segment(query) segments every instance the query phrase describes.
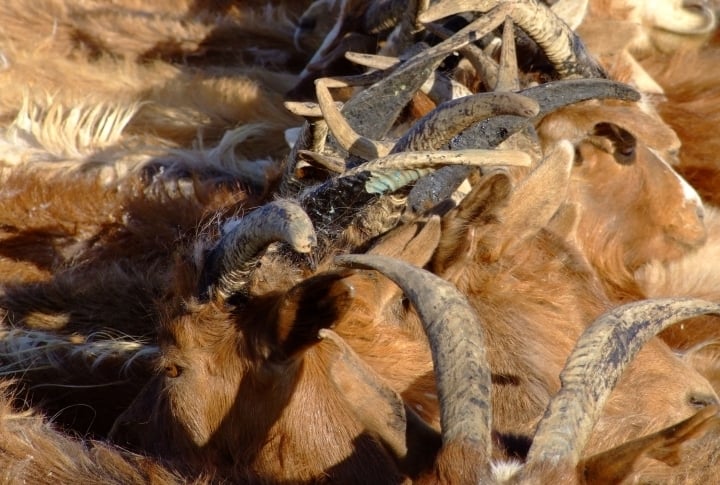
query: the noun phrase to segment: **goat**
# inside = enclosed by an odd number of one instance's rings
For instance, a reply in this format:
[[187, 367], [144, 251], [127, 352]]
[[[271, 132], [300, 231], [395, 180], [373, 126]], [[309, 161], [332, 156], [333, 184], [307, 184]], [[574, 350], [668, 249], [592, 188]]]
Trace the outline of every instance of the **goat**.
[[[579, 210], [578, 226], [575, 235], [576, 242], [603, 279], [611, 296], [619, 301], [627, 300], [641, 295], [632, 277], [633, 271], [652, 259], [668, 260], [677, 259], [705, 242], [702, 203], [696, 191], [672, 169], [680, 143], [678, 136], [655, 114], [650, 104], [645, 101], [637, 104], [608, 100], [596, 100], [541, 112], [534, 120], [542, 147], [552, 146], [560, 139], [570, 139], [576, 146], [575, 166], [571, 177], [569, 201], [575, 201]], [[537, 42], [546, 50], [551, 48], [542, 33], [547, 26], [540, 28], [529, 19], [526, 11], [535, 7], [539, 13], [545, 11], [531, 2], [515, 2], [509, 15], [527, 32], [533, 31], [530, 37], [544, 39]], [[430, 20], [465, 9], [488, 9], [492, 2], [471, 7], [469, 3], [448, 1], [439, 3], [421, 15], [421, 19]], [[500, 65], [513, 65], [514, 50], [509, 47], [510, 59], [505, 51], [501, 55]], [[558, 64], [572, 64], [571, 59], [585, 59], [579, 55], [573, 56], [559, 47], [552, 54], [566, 53], [569, 57]], [[507, 83], [502, 89], [516, 89], [519, 82]], [[578, 67], [579, 73], [592, 71], [591, 67]], [[502, 45], [513, 43], [511, 34]]]
[[[409, 406], [437, 425], [431, 359], [425, 343], [410, 334], [399, 325], [377, 323], [378, 301], [392, 300], [374, 278], [334, 271], [317, 274], [286, 289], [275, 280], [269, 284], [270, 291], [251, 288], [245, 264], [231, 263], [232, 254], [248, 246], [234, 233], [242, 229], [235, 228], [224, 236], [219, 249], [207, 254], [204, 264], [183, 259], [172, 279], [175, 283], [165, 301], [158, 337], [161, 349], [160, 374], [156, 375], [125, 414], [119, 418], [111, 437], [116, 443], [135, 445], [196, 470], [206, 470], [235, 481], [247, 476], [260, 480], [303, 481], [324, 478], [344, 483], [358, 483], [376, 480], [384, 483], [398, 481], [401, 476], [380, 444], [364, 433], [362, 426], [345, 407], [343, 395], [333, 383], [333, 376], [352, 388], [354, 372], [340, 368], [332, 343], [317, 339], [318, 330], [329, 327], [358, 352], [365, 364], [381, 375], [408, 400]], [[426, 231], [437, 232], [437, 223], [428, 226], [400, 254], [423, 265], [435, 246]], [[397, 245], [392, 237], [375, 249], [384, 252]], [[212, 392], [200, 396], [194, 391], [199, 385]], [[267, 264], [263, 264], [263, 279], [269, 277]], [[244, 232], [256, 222], [242, 222]]]
[[[493, 421], [497, 433], [509, 439], [530, 435], [547, 403], [560, 386], [557, 377], [569, 352], [586, 325], [613, 305], [601, 286], [600, 280], [579, 251], [552, 231], [552, 226], [572, 229], [572, 222], [566, 223], [565, 209], [551, 222], [551, 217], [564, 200], [572, 167], [573, 147], [564, 141], [554, 153], [511, 193], [507, 174], [491, 174], [469, 194], [458, 207], [444, 216], [443, 235], [430, 266], [434, 273], [454, 283], [481, 316], [487, 341], [488, 357], [493, 374]], [[596, 451], [622, 443], [629, 437], [626, 433], [631, 421], [634, 431], [648, 432], [686, 418], [696, 410], [695, 406], [717, 402], [717, 397], [708, 382], [675, 357], [663, 343], [655, 339], [642, 351], [617, 388], [591, 440], [588, 451]], [[643, 387], [652, 399], [637, 400], [637, 385]], [[517, 448], [510, 452], [523, 456], [523, 450]], [[633, 409], [633, 416], [626, 416], [627, 409]]]
[[[20, 412], [13, 409], [10, 403], [12, 396], [8, 390], [8, 382], [3, 382], [0, 386], [2, 393], [0, 402], [0, 482], [5, 483], [49, 483], [57, 481], [64, 483], [79, 481], [84, 483], [133, 484], [155, 483], [160, 484], [174, 484], [189, 483], [186, 478], [162, 466], [159, 462], [113, 447], [101, 442], [83, 442], [59, 431], [43, 417], [31, 411]], [[206, 476], [197, 480], [196, 484], [211, 483]]]
[[667, 162], [667, 156], [679, 147], [678, 137], [667, 126], [653, 117], [630, 105], [614, 105], [607, 101], [602, 104], [592, 102], [568, 107], [546, 116], [537, 128], [542, 142], [551, 144], [562, 137], [572, 140], [575, 146], [574, 165], [569, 187], [569, 199], [579, 205], [579, 215], [575, 238], [580, 248], [599, 273], [611, 295], [620, 300], [640, 294], [634, 281], [633, 272], [644, 264], [652, 260], [666, 261], [679, 258], [705, 242], [704, 207], [697, 193]]
[[[599, 412], [623, 371], [635, 354], [658, 330], [686, 317], [704, 313], [718, 313], [720, 306], [699, 300], [661, 300], [631, 304], [601, 316], [581, 336], [561, 374], [562, 387], [550, 404], [536, 431], [527, 461], [524, 465], [490, 463], [492, 407], [490, 370], [486, 358], [482, 318], [470, 312], [446, 314], [441, 307], [424, 311], [422, 321], [431, 344], [439, 386], [443, 428], [443, 445], [435, 457], [432, 469], [419, 477], [414, 483], [536, 483], [562, 479], [562, 483], [615, 483], [632, 474], [644, 456], [677, 464], [670, 455], [678, 453], [680, 444], [719, 426], [718, 406], [711, 406], [685, 421], [654, 434], [625, 443], [611, 450], [581, 459], [582, 452]], [[389, 401], [387, 407], [369, 408], [348, 400], [348, 404], [398, 459], [404, 460], [413, 443], [402, 441], [415, 423], [392, 411], [399, 408], [399, 397], [380, 382], [367, 386], [370, 393], [382, 395]], [[338, 258], [343, 265], [374, 269], [392, 278], [417, 304], [420, 296], [414, 291], [422, 280], [428, 287], [434, 286], [447, 302], [463, 298], [455, 289], [433, 276], [384, 257], [352, 255]]]

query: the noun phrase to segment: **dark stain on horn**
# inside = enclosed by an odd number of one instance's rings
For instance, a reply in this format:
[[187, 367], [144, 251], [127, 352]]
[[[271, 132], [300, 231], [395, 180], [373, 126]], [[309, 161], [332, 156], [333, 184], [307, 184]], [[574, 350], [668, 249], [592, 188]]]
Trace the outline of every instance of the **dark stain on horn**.
[[365, 212], [370, 204], [391, 202], [388, 194], [394, 193], [440, 167], [450, 165], [470, 166], [497, 165], [530, 166], [530, 159], [524, 152], [508, 150], [484, 150], [448, 151], [435, 150], [431, 151], [398, 153], [374, 160], [307, 190], [300, 196], [300, 202], [310, 218], [323, 236], [332, 236], [353, 222], [374, 236], [389, 229], [396, 222], [394, 216], [405, 203], [400, 202], [398, 208], [384, 206], [385, 213], [393, 224], [379, 224], [373, 217], [373, 227], [365, 226]]
[[562, 388], [552, 400], [539, 424], [527, 460], [528, 464], [556, 463], [577, 464], [603, 407], [620, 376], [644, 344], [659, 332], [671, 325], [688, 318], [704, 314], [720, 314], [720, 304], [689, 298], [667, 298], [636, 302], [618, 307], [600, 317], [581, 335], [560, 376]]
[[405, 62], [400, 64], [383, 79], [357, 94], [347, 101], [341, 110], [349, 125], [357, 132], [369, 138], [378, 139], [386, 135], [402, 110], [450, 52], [438, 52], [431, 55], [422, 52]]
[[566, 23], [557, 16], [545, 5], [534, 0], [516, 0], [512, 2], [502, 2], [498, 0], [446, 0], [437, 3], [420, 15], [420, 20], [426, 23], [457, 13], [470, 11], [481, 12], [488, 12], [502, 5], [511, 5], [510, 16], [515, 24], [523, 30], [542, 49], [557, 71], [561, 78], [575, 77], [592, 78], [607, 78], [604, 70], [588, 52], [581, 40]]
[[454, 137], [471, 126], [485, 119], [502, 115], [513, 115], [526, 119], [536, 116], [539, 111], [539, 107], [535, 101], [516, 93], [494, 93], [481, 93], [445, 102], [417, 122], [394, 146], [391, 153], [410, 151], [437, 149], [447, 144]]
[[485, 353], [484, 337], [479, 318], [462, 294], [450, 283], [429, 272], [394, 258], [376, 255], [344, 255], [335, 258], [336, 264], [348, 267], [377, 270], [400, 286], [419, 314], [431, 345], [441, 408], [441, 421], [443, 442], [471, 442], [484, 451], [489, 460], [491, 449], [491, 376]]
[[288, 200], [278, 200], [260, 207], [240, 219], [226, 223], [223, 229], [221, 238], [214, 248], [207, 253], [202, 273], [200, 278], [199, 293], [201, 299], [205, 300], [212, 296], [222, 299], [226, 299], [245, 290], [250, 273], [269, 244], [279, 241], [285, 242], [297, 253], [308, 253], [317, 242], [314, 229], [309, 217], [298, 204]]
[[[580, 79], [578, 80], [564, 80], [550, 82], [522, 90], [518, 93], [534, 100], [539, 104], [539, 110], [535, 120], [540, 119], [551, 112], [568, 105], [593, 99], [616, 99], [630, 101], [636, 101], [640, 100], [640, 94], [631, 86], [618, 82], [602, 79]], [[450, 147], [454, 149], [485, 148], [492, 148], [497, 146], [512, 135], [529, 125], [527, 118], [510, 115], [503, 115], [484, 120], [472, 126], [451, 140]]]

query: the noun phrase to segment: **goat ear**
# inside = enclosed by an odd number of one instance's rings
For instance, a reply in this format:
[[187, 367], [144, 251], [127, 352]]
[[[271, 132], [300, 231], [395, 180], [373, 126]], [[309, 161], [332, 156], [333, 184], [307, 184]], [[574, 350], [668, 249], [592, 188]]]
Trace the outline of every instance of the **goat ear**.
[[432, 260], [433, 272], [445, 275], [449, 267], [462, 262], [457, 259], [474, 253], [481, 248], [469, 247], [472, 241], [476, 239], [475, 231], [476, 227], [496, 221], [495, 215], [500, 207], [506, 202], [511, 190], [511, 184], [509, 176], [503, 172], [497, 172], [482, 178], [479, 182], [461, 202], [459, 206], [447, 213], [442, 220], [442, 232], [438, 246]]
[[346, 402], [347, 406], [367, 432], [383, 444], [389, 453], [397, 462], [400, 469], [411, 477], [415, 477], [425, 470], [434, 461], [442, 442], [440, 434], [426, 423], [406, 405], [399, 394], [394, 390], [366, 364], [340, 336], [330, 330], [325, 329], [320, 331], [320, 336], [337, 348], [330, 366], [330, 379]]
[[594, 126], [605, 124], [619, 128], [634, 138], [643, 141], [643, 143], [656, 150], [675, 150], [679, 149], [681, 142], [675, 131], [662, 121], [656, 117], [628, 106], [616, 106], [610, 105], [595, 111], [593, 118], [598, 122]]
[[[440, 217], [433, 216], [425, 221], [418, 221], [400, 226], [392, 231], [369, 250], [367, 253], [393, 257], [412, 264], [418, 267], [423, 267], [428, 263], [435, 251], [440, 240], [441, 230]], [[383, 276], [376, 284], [375, 292], [379, 298], [375, 307], [381, 311], [390, 302], [399, 297], [402, 291], [397, 285]]]
[[578, 473], [584, 477], [588, 485], [598, 484], [619, 483], [633, 472], [636, 464], [643, 457], [659, 460], [671, 466], [677, 465], [680, 460], [680, 447], [689, 440], [701, 436], [711, 428], [720, 425], [720, 418], [717, 414], [719, 410], [718, 406], [708, 406], [686, 420], [657, 432], [637, 439], [582, 460], [578, 465]]
[[281, 358], [290, 358], [317, 342], [319, 329], [332, 327], [335, 323], [342, 319], [351, 307], [355, 294], [355, 289], [348, 277], [349, 271], [340, 273], [324, 273], [305, 280], [286, 292], [277, 304], [276, 327], [276, 341]]
[[433, 216], [425, 221], [417, 221], [397, 227], [379, 240], [367, 253], [376, 254], [396, 258], [420, 267], [424, 266], [428, 262], [435, 250], [440, 238], [440, 220], [438, 216]]
[[508, 204], [499, 215], [507, 235], [504, 241], [499, 241], [499, 247], [495, 249], [500, 253], [511, 249], [527, 239], [536, 235], [542, 228], [546, 227], [561, 205], [565, 201], [574, 157], [574, 149], [570, 142], [563, 140], [553, 147], [542, 163], [521, 182], [510, 196]]
[[547, 228], [564, 240], [568, 241], [573, 239], [576, 233], [579, 222], [579, 205], [574, 202], [568, 202], [562, 204], [558, 210], [553, 216], [549, 222]]
[[609, 141], [612, 148], [612, 153], [618, 164], [625, 165], [633, 164], [636, 160], [636, 154], [637, 142], [636, 138], [633, 134], [621, 127], [613, 123], [601, 122], [594, 125], [591, 139], [595, 137], [600, 137]]

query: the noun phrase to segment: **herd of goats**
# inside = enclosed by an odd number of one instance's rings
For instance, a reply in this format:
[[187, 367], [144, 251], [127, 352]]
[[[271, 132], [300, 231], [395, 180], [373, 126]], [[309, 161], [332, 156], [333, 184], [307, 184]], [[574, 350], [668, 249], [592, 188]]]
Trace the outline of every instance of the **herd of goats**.
[[720, 62], [719, 4], [704, 0], [37, 0], [4, 0], [0, 19], [0, 484], [201, 484], [503, 484], [715, 483], [720, 470]]

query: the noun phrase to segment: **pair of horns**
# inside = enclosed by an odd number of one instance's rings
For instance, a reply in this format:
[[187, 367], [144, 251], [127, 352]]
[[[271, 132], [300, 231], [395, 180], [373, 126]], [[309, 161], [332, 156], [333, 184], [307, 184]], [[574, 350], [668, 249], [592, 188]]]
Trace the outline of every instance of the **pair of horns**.
[[[539, 424], [524, 469], [540, 470], [543, 464], [577, 466], [602, 409], [623, 372], [642, 347], [660, 331], [682, 320], [704, 314], [720, 315], [720, 304], [689, 298], [669, 298], [636, 302], [621, 306], [601, 316], [581, 335], [561, 374], [561, 389], [552, 400]], [[376, 255], [346, 255], [335, 258], [340, 266], [377, 270], [398, 284], [419, 313], [432, 349], [440, 401], [443, 444], [458, 443], [472, 443], [474, 448], [481, 451], [477, 468], [489, 470], [491, 451], [491, 376], [485, 353], [481, 316], [477, 315], [465, 298], [452, 284], [429, 272], [393, 258]]]

